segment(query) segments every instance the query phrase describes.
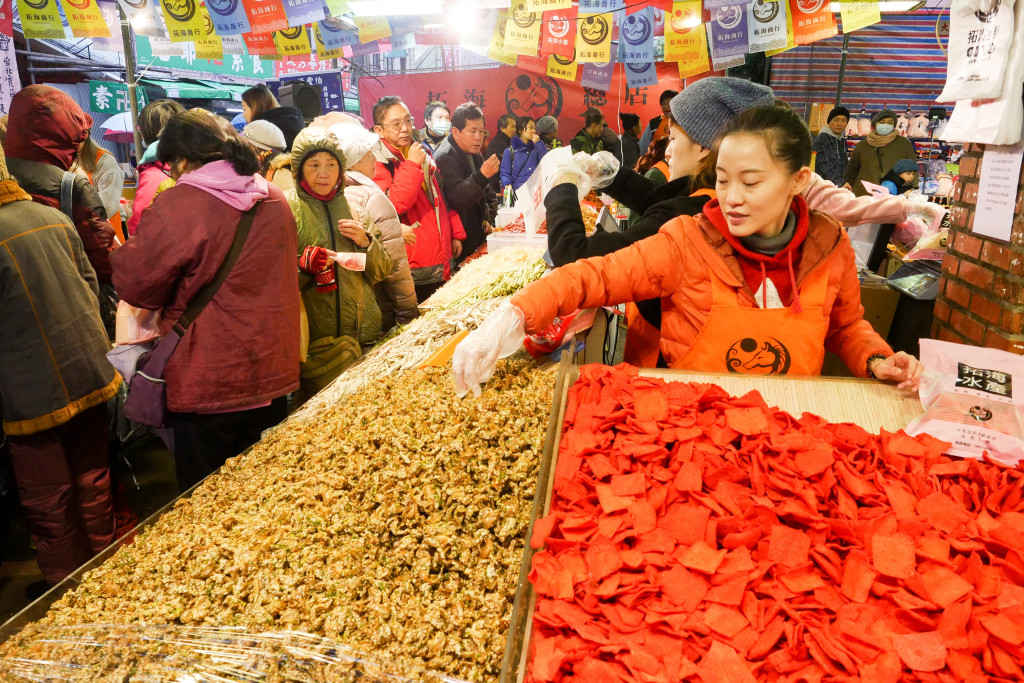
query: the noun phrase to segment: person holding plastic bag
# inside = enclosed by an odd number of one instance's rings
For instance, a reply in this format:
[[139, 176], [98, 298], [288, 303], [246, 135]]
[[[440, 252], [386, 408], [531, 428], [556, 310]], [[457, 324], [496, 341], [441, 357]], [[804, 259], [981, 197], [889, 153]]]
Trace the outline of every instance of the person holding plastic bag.
[[760, 105], [734, 118], [720, 134], [716, 166], [716, 196], [697, 217], [681, 216], [662, 227], [658, 234], [615, 253], [565, 266], [520, 291], [457, 347], [453, 361], [457, 392], [476, 391], [492, 375], [497, 358], [518, 348], [525, 333], [536, 334], [557, 317], [579, 309], [656, 298], [661, 299], [663, 319], [661, 350], [670, 368], [762, 374], [816, 375], [820, 372], [826, 347], [839, 355], [855, 375], [899, 382], [901, 388], [917, 388], [923, 368], [908, 353], [895, 353], [863, 318], [854, 250], [837, 220], [809, 209], [800, 194], [810, 180], [811, 136], [806, 126], [792, 110]]
[[[381, 314], [372, 287], [391, 273], [393, 261], [381, 242], [377, 228], [368, 221], [366, 225], [354, 220], [343, 189], [345, 157], [341, 142], [334, 134], [323, 128], [306, 128], [296, 137], [292, 147], [294, 189], [285, 193], [298, 228], [298, 260], [300, 287], [308, 321], [309, 343], [306, 360], [302, 363], [300, 401], [308, 400], [363, 356], [362, 344], [375, 343], [381, 330]], [[349, 264], [338, 255], [354, 255], [363, 265]]]

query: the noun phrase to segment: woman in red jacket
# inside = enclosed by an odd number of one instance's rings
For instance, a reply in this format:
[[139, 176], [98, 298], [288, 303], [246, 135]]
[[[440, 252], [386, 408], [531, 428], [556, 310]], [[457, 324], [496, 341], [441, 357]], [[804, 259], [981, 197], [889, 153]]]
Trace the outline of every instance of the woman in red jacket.
[[918, 386], [923, 367], [913, 356], [895, 353], [863, 318], [855, 256], [848, 238], [834, 218], [809, 210], [800, 193], [810, 180], [811, 136], [806, 126], [791, 110], [762, 105], [737, 116], [720, 133], [717, 166], [716, 199], [706, 204], [702, 215], [679, 217], [663, 226], [657, 234], [610, 255], [578, 261], [525, 288], [457, 347], [454, 363], [457, 390], [479, 392], [479, 384], [490, 376], [497, 358], [526, 332], [536, 334], [557, 317], [584, 308], [655, 298], [662, 299], [662, 353], [670, 367], [716, 372], [809, 375], [820, 374], [825, 348], [838, 354], [854, 374], [899, 382], [901, 388]]

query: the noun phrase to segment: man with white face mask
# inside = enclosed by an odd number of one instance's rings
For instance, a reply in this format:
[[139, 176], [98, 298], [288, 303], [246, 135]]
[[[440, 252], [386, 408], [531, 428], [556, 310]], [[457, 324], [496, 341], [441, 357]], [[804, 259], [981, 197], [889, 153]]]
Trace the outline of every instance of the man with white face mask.
[[908, 159], [916, 162], [917, 156], [913, 144], [895, 130], [896, 116], [893, 111], [885, 109], [876, 113], [872, 118], [872, 133], [857, 144], [848, 163], [845, 174], [846, 188], [852, 190], [858, 197], [869, 194], [861, 181], [879, 184], [884, 176], [902, 159]]
[[451, 129], [451, 121], [450, 112], [445, 102], [433, 101], [427, 105], [424, 113], [425, 127], [416, 132], [420, 135], [420, 141], [429, 154], [432, 154], [446, 137]]

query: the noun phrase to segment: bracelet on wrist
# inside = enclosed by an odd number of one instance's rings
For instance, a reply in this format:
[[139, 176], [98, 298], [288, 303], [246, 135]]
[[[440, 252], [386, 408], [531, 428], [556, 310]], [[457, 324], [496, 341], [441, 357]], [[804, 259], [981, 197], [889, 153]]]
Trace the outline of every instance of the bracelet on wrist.
[[866, 363], [867, 373], [868, 377], [873, 378], [877, 378], [873, 371], [873, 368], [876, 363], [884, 360], [889, 356], [882, 354], [873, 354], [868, 358]]

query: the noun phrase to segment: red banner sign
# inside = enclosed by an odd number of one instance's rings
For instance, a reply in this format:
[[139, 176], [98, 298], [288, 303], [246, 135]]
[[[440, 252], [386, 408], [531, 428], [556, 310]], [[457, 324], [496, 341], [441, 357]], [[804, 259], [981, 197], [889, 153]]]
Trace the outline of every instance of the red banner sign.
[[601, 108], [613, 130], [621, 132], [618, 112], [638, 114], [645, 125], [652, 117], [661, 115], [659, 96], [664, 89], [680, 90], [681, 85], [677, 65], [657, 63], [659, 83], [655, 86], [627, 89], [622, 66], [616, 66], [610, 90], [606, 92], [582, 87], [579, 82], [568, 82], [551, 78], [541, 69], [536, 73], [516, 67], [436, 73], [381, 76], [359, 79], [360, 111], [368, 119], [376, 101], [386, 95], [398, 95], [406, 102], [417, 121], [421, 120], [425, 105], [434, 100], [444, 101], [453, 109], [463, 102], [472, 101], [483, 109], [488, 129], [493, 132], [501, 115], [541, 117], [550, 114], [559, 120], [558, 138], [567, 143], [582, 128], [584, 111], [591, 106]]

